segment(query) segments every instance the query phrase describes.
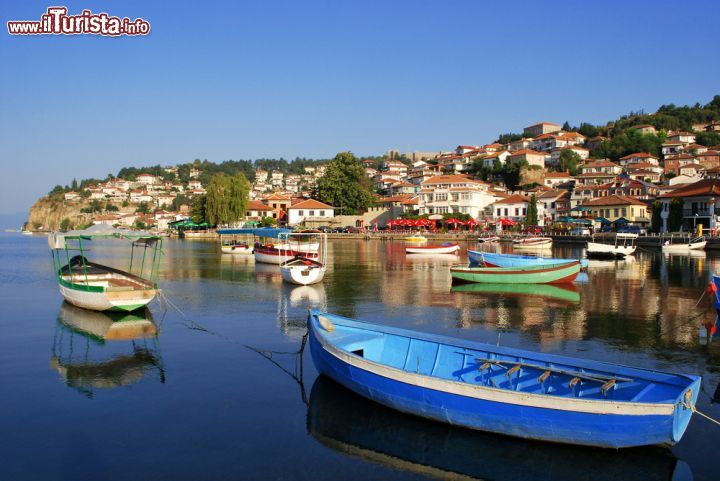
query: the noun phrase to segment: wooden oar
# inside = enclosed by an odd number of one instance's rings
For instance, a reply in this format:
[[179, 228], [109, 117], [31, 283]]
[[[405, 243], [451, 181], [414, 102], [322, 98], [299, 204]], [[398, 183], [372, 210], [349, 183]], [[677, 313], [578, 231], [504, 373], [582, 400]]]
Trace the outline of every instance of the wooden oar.
[[[616, 382], [633, 382], [633, 379], [616, 376], [610, 376], [599, 374], [588, 374], [583, 372], [571, 370], [559, 369], [547, 366], [538, 365], [514, 361], [507, 361], [484, 358], [475, 358], [476, 362], [490, 363], [508, 369], [504, 364], [513, 364], [525, 368], [536, 369], [540, 371], [548, 372], [548, 371], [554, 374], [560, 374], [591, 381], [605, 383], [613, 380]], [[479, 367], [486, 366], [484, 364]], [[544, 380], [548, 377], [546, 376], [543, 380]]]

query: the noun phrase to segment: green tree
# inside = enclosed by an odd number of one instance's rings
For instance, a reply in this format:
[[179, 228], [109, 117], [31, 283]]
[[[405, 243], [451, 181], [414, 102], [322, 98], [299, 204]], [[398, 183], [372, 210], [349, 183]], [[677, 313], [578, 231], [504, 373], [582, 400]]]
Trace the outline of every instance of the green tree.
[[69, 218], [64, 218], [61, 222], [59, 228], [62, 231], [67, 231], [71, 229], [72, 227], [71, 222]]
[[582, 163], [582, 159], [579, 154], [570, 149], [562, 151], [559, 157], [558, 164], [558, 171], [567, 171], [571, 175], [576, 175], [578, 170], [578, 166]]
[[190, 214], [192, 221], [199, 224], [200, 223], [206, 222], [206, 196], [204, 195], [194, 197], [190, 210]]
[[374, 201], [371, 187], [362, 165], [351, 152], [342, 152], [337, 154], [328, 166], [324, 175], [317, 182], [317, 194], [320, 201], [340, 208], [343, 214], [358, 214], [372, 205]]
[[115, 205], [109, 202], [107, 202], [105, 206], [105, 210], [109, 212], [115, 212], [119, 211], [119, 208]]
[[670, 204], [668, 217], [667, 220], [668, 225], [666, 229], [670, 232], [676, 232], [680, 230], [682, 224], [683, 212], [683, 203], [682, 199], [675, 197], [677, 198], [673, 198]]
[[264, 227], [272, 227], [277, 225], [277, 221], [275, 218], [271, 217], [262, 217], [260, 221], [261, 226]]
[[652, 207], [651, 228], [653, 232], [660, 232], [662, 224], [661, 212], [662, 210], [662, 203], [657, 200], [653, 202]]
[[208, 223], [216, 225], [221, 224], [226, 224], [238, 221], [245, 217], [246, 209], [249, 197], [250, 185], [243, 173], [239, 172], [232, 176], [229, 176], [223, 173], [216, 174], [212, 177], [208, 186], [206, 197], [205, 218]]
[[149, 203], [145, 202], [141, 202], [136, 209], [136, 212], [145, 214], [149, 213], [150, 209]]
[[699, 132], [696, 136], [696, 143], [706, 146], [716, 146], [720, 145], [720, 133], [716, 132]]
[[531, 194], [530, 201], [528, 205], [526, 219], [526, 223], [533, 226], [538, 224], [538, 215], [537, 200], [535, 194]]

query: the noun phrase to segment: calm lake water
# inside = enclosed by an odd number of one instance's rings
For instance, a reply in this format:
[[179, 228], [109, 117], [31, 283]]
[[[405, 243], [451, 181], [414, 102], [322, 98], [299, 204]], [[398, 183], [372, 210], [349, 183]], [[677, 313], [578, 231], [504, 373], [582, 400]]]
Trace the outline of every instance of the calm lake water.
[[[573, 288], [544, 288], [535, 293], [485, 292], [452, 287], [448, 270], [454, 259], [407, 259], [401, 242], [331, 241], [329, 248], [329, 272], [320, 286], [293, 287], [282, 282], [276, 267], [254, 264], [252, 259], [220, 253], [216, 243], [166, 240], [161, 280], [168, 303], [153, 302], [149, 310], [118, 326], [107, 316], [64, 305], [53, 278], [46, 237], [4, 234], [0, 236], [0, 294], [4, 308], [0, 320], [0, 478], [9, 480], [268, 479], [445, 479], [478, 478], [498, 480], [719, 479], [716, 465], [720, 428], [695, 415], [681, 443], [671, 449], [649, 448], [620, 451], [585, 449], [531, 442], [453, 428], [387, 410], [318, 377], [308, 354], [297, 356], [304, 330], [308, 304], [360, 319], [492, 343], [704, 376], [698, 409], [720, 419], [720, 405], [710, 402], [720, 381], [720, 343], [701, 345], [698, 325], [714, 315], [706, 297], [695, 305], [720, 261], [711, 254], [688, 257], [665, 257], [658, 252], [640, 251], [631, 262], [591, 262], [587, 274]], [[87, 257], [124, 267], [125, 244], [97, 242]], [[581, 249], [554, 249], [556, 256], [582, 256]]]

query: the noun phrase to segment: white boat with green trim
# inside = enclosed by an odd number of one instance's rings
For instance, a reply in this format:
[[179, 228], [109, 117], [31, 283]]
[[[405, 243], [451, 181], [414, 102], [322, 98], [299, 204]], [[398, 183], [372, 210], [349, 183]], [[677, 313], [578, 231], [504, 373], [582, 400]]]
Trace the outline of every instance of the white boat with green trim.
[[[118, 229], [102, 225], [96, 225], [84, 230], [50, 234], [48, 240], [53, 260], [53, 267], [60, 292], [67, 302], [79, 307], [99, 311], [132, 311], [143, 307], [153, 300], [158, 291], [157, 282], [162, 251], [162, 237], [142, 232]], [[85, 256], [86, 250], [83, 243], [100, 238], [128, 239], [132, 241], [129, 267], [127, 271], [89, 261]]]

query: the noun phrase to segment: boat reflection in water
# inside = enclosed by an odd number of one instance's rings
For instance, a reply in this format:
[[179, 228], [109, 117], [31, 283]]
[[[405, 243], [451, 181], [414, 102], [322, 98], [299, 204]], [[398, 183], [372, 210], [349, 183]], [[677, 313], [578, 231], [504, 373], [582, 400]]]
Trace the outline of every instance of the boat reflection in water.
[[400, 413], [359, 396], [321, 375], [312, 386], [308, 410], [307, 425], [309, 433], [322, 444], [341, 453], [385, 465], [391, 468], [441, 479], [542, 480], [564, 481], [591, 480], [659, 480], [692, 481], [692, 473], [686, 463], [674, 457], [670, 451], [662, 448], [636, 448], [619, 451], [585, 448], [527, 441], [499, 435], [492, 435], [425, 420], [421, 418]]
[[79, 308], [64, 302], [59, 311], [50, 364], [62, 377], [66, 385], [75, 389], [92, 398], [96, 389], [108, 389], [135, 384], [151, 372], [156, 373], [161, 383], [165, 382], [165, 375], [157, 338], [158, 332], [150, 311], [146, 309], [131, 313], [106, 313]]
[[451, 288], [451, 292], [475, 293], [492, 295], [494, 297], [500, 295], [524, 297], [539, 297], [567, 302], [576, 304], [580, 302], [580, 294], [573, 283], [569, 283], [561, 285], [545, 284], [516, 284], [475, 283], [471, 284], [465, 284], [455, 285]]

